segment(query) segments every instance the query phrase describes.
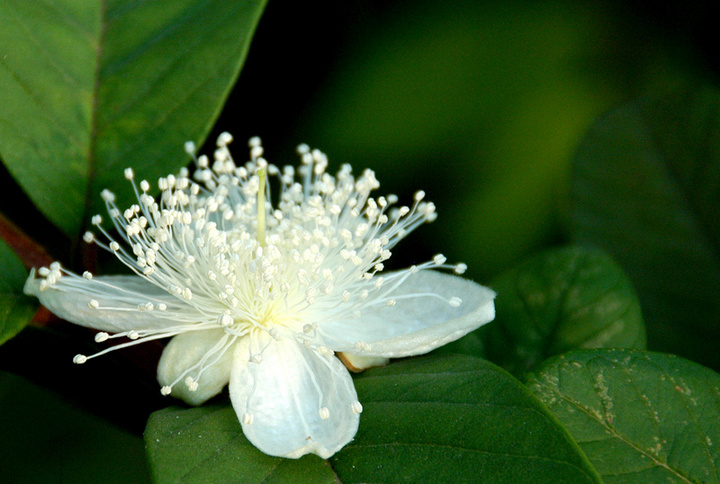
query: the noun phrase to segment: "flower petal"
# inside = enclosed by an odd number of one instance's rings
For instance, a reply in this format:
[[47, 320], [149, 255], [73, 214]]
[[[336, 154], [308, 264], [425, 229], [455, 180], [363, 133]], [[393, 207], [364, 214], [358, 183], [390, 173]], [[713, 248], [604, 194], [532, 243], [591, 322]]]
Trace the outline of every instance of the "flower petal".
[[[88, 279], [74, 275], [67, 275], [60, 278], [51, 286], [41, 289], [42, 279], [36, 278], [33, 268], [23, 290], [26, 294], [36, 296], [44, 306], [60, 318], [79, 325], [109, 332], [120, 332], [136, 329], [161, 329], [178, 324], [177, 314], [182, 314], [185, 321], [189, 315], [194, 315], [195, 310], [167, 292], [137, 276], [98, 276]], [[152, 311], [138, 309], [148, 303], [154, 306]], [[91, 307], [91, 301], [97, 301], [97, 308]], [[163, 304], [165, 311], [159, 310]]]
[[[322, 322], [318, 329], [325, 344], [334, 350], [350, 354], [391, 358], [423, 354], [459, 338], [494, 319], [495, 313], [494, 303], [495, 291], [460, 277], [429, 270], [423, 270], [411, 275], [395, 290], [387, 296], [396, 300], [395, 306], [363, 308], [355, 318]], [[462, 302], [457, 308], [447, 302], [453, 298], [460, 298]], [[433, 294], [440, 297], [427, 296]]]
[[[236, 347], [235, 360], [230, 379], [230, 395], [246, 436], [254, 445], [267, 454], [291, 458], [297, 458], [312, 452], [323, 458], [328, 458], [352, 440], [357, 430], [361, 408], [349, 373], [332, 353], [322, 354], [289, 338], [274, 340], [263, 333], [249, 338], [244, 338]], [[253, 352], [262, 347], [261, 360]]]
[[[158, 365], [157, 377], [159, 382], [162, 386], [172, 386], [171, 396], [179, 398], [192, 405], [199, 405], [220, 393], [229, 380], [233, 362], [233, 350], [229, 346], [228, 339], [223, 329], [192, 331], [180, 334], [172, 338], [164, 350]], [[184, 380], [186, 376], [191, 377], [198, 385], [195, 390], [191, 390]]]

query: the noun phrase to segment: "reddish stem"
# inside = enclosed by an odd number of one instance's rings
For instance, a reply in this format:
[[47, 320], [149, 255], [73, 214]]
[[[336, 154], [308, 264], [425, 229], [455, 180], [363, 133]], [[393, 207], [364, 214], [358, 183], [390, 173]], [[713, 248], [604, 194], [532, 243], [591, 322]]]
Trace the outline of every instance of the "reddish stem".
[[26, 268], [47, 266], [55, 260], [49, 255], [45, 249], [27, 235], [1, 213], [0, 214], [0, 239], [4, 240], [14, 251]]

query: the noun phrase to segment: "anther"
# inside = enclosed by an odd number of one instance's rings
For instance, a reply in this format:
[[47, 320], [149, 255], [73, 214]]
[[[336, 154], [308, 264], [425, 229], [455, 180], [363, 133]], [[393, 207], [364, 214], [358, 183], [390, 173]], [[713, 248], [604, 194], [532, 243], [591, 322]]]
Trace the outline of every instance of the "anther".
[[363, 408], [362, 404], [358, 401], [356, 401], [351, 404], [351, 411], [352, 409], [353, 413], [358, 414], [362, 413], [363, 409]]
[[464, 263], [460, 263], [455, 266], [454, 271], [455, 273], [460, 275], [465, 273], [467, 269], [467, 265]]
[[105, 202], [109, 203], [113, 203], [115, 200], [115, 195], [110, 190], [106, 189], [105, 189], [101, 191], [101, 197]]
[[87, 271], [84, 271], [82, 275], [83, 277], [84, 278], [88, 280], [92, 280], [93, 276], [91, 272]]
[[84, 364], [87, 360], [88, 359], [85, 355], [79, 354], [73, 358], [73, 363], [78, 364]]
[[124, 171], [124, 175], [127, 180], [132, 180], [134, 177], [134, 172], [132, 168], [126, 168]]
[[228, 327], [232, 325], [234, 321], [232, 317], [225, 313], [224, 313], [219, 316], [218, 321], [219, 324], [224, 327]]
[[438, 254], [433, 257], [433, 262], [437, 265], [439, 266], [444, 264], [446, 261], [447, 260], [445, 256], [441, 254]]
[[83, 236], [83, 240], [87, 243], [89, 244], [93, 242], [94, 240], [94, 235], [92, 232], [88, 231], [86, 231]]
[[170, 394], [171, 392], [171, 386], [163, 386], [160, 391], [163, 396], [166, 396]]
[[95, 340], [95, 342], [100, 343], [105, 341], [109, 339], [109, 334], [106, 332], [100, 332], [96, 334], [94, 338]]
[[99, 303], [97, 300], [93, 299], [89, 301], [88, 306], [93, 309], [98, 309], [99, 307]]
[[190, 376], [188, 376], [184, 381], [189, 390], [193, 392], [197, 390], [199, 385], [197, 381], [195, 380]]
[[318, 346], [317, 350], [319, 354], [326, 357], [330, 357], [334, 355], [334, 352], [325, 346]]
[[184, 145], [184, 149], [186, 153], [190, 155], [194, 155], [196, 152], [196, 146], [194, 142], [192, 141], [186, 141]]
[[246, 425], [250, 425], [253, 423], [254, 419], [254, 418], [253, 414], [248, 413], [244, 413], [242, 417], [242, 423]]
[[322, 407], [319, 411], [320, 418], [324, 420], [328, 419], [330, 416], [330, 412], [328, 408], [326, 407]]

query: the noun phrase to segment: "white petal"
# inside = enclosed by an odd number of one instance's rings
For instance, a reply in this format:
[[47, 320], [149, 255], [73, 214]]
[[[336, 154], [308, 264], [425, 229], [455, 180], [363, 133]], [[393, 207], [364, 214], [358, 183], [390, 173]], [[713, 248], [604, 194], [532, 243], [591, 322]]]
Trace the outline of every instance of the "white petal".
[[[394, 306], [366, 308], [355, 318], [320, 323], [319, 331], [326, 345], [336, 351], [359, 355], [391, 358], [423, 354], [455, 340], [493, 320], [495, 315], [494, 300], [496, 294], [492, 290], [460, 277], [428, 270], [424, 270], [410, 276], [390, 297], [397, 299]], [[457, 308], [442, 299], [421, 295], [433, 293], [447, 299], [460, 298], [462, 302]]]
[[[178, 324], [177, 320], [172, 319], [173, 314], [181, 313], [185, 315], [194, 312], [192, 308], [165, 291], [137, 276], [98, 276], [88, 279], [74, 275], [63, 276], [53, 286], [40, 290], [41, 279], [36, 279], [34, 269], [25, 284], [24, 290], [26, 294], [36, 296], [44, 306], [60, 318], [76, 324], [108, 332], [121, 332], [133, 329], [160, 329]], [[157, 308], [161, 303], [166, 305], [167, 311], [140, 311], [138, 306], [151, 302]], [[92, 300], [97, 301], [99, 309], [89, 306]], [[115, 309], [102, 309], [110, 306]]]
[[[254, 341], [249, 345], [250, 336], [237, 344], [229, 388], [233, 406], [241, 422], [245, 435], [254, 445], [267, 454], [291, 458], [298, 458], [311, 452], [323, 458], [328, 458], [353, 439], [358, 427], [359, 416], [353, 409], [361, 408], [349, 373], [335, 356], [323, 355], [291, 339], [273, 340], [264, 334], [253, 336]], [[263, 348], [260, 362], [248, 362], [259, 348]]]
[[[182, 400], [191, 405], [199, 405], [220, 393], [228, 383], [233, 362], [233, 348], [228, 348], [227, 340], [224, 330], [220, 329], [189, 331], [178, 335], [172, 338], [164, 350], [158, 365], [157, 377], [159, 382], [162, 386], [168, 386], [179, 380], [172, 388], [171, 395]], [[187, 375], [197, 381], [198, 385], [196, 390], [192, 391], [184, 381]], [[198, 373], [202, 367], [206, 367], [198, 379]], [[206, 358], [204, 364], [200, 361]]]

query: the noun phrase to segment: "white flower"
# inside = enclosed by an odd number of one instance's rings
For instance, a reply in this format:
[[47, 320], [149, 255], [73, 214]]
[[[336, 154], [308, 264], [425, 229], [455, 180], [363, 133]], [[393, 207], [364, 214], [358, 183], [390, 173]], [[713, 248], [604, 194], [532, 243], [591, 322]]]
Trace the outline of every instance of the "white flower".
[[[435, 219], [434, 204], [423, 201], [424, 192], [417, 192], [413, 206], [393, 208], [397, 197], [369, 197], [379, 185], [370, 169], [355, 179], [346, 164], [335, 177], [326, 173], [327, 159], [321, 152], [300, 145], [299, 183], [293, 166], [278, 168], [264, 161], [258, 138], [250, 140], [251, 160], [241, 167], [234, 163], [227, 148], [232, 136], [222, 133], [212, 163], [204, 156], [195, 159], [197, 167], [191, 181], [188, 170], [159, 180], [159, 202], [149, 195], [149, 182], [135, 183], [132, 169], [124, 171], [134, 188], [138, 202], [123, 212], [117, 208], [112, 192], [102, 192], [110, 217], [119, 236], [117, 240], [101, 226], [101, 216], [92, 218], [102, 238], [88, 232], [84, 238], [114, 253], [135, 275], [104, 276], [78, 275], [64, 269], [57, 262], [31, 273], [24, 289], [62, 319], [98, 330], [96, 342], [123, 337], [130, 340], [90, 356], [77, 355], [74, 360], [78, 364], [113, 350], [151, 340], [172, 337], [157, 367], [161, 391], [197, 405], [218, 394], [228, 383], [231, 400], [247, 438], [266, 454], [295, 458], [312, 452], [326, 459], [354, 438], [362, 409], [349, 374], [341, 359], [354, 370], [387, 362], [388, 358], [422, 354], [460, 337], [494, 319], [494, 292], [465, 279], [431, 269], [449, 269], [461, 275], [466, 265], [449, 265], [440, 254], [429, 262], [398, 272], [382, 272], [395, 244], [421, 223]], [[273, 207], [268, 176], [279, 179], [280, 192]], [[189, 142], [185, 149], [194, 157], [195, 146]]]

